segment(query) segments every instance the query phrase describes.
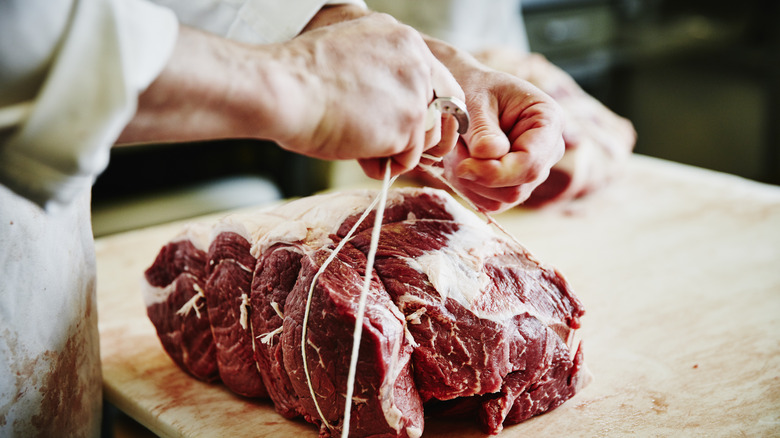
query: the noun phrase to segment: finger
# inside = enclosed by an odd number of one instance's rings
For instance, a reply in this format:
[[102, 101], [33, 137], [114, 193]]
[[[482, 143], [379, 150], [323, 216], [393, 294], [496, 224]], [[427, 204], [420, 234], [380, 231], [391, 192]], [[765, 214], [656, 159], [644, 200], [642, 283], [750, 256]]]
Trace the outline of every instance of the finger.
[[425, 132], [424, 148], [425, 152], [430, 154], [430, 150], [435, 147], [441, 142], [442, 138], [442, 117], [435, 117], [434, 124], [430, 129]]
[[366, 176], [373, 179], [380, 180], [384, 178], [387, 160], [391, 159], [391, 176], [396, 176], [407, 172], [411, 170], [404, 165], [399, 164], [391, 158], [372, 158], [368, 159], [357, 159], [358, 162]]
[[436, 95], [440, 97], [454, 97], [460, 99], [461, 101], [465, 101], [465, 94], [461, 87], [448, 68], [443, 64], [430, 52], [428, 52], [431, 69], [431, 79], [432, 91], [435, 91]]
[[558, 147], [563, 134], [563, 122], [552, 106], [551, 112], [538, 113], [527, 119], [514, 125], [509, 132], [509, 138], [511, 142], [511, 150], [515, 151], [522, 150], [527, 151], [548, 149], [557, 154], [556, 147]]
[[563, 157], [566, 147], [562, 132], [559, 126], [543, 126], [530, 129], [524, 132], [513, 142], [512, 146], [513, 154], [518, 154], [514, 159], [526, 161], [522, 165], [526, 166], [521, 175], [523, 179], [521, 182], [530, 182], [538, 179], [540, 173], [545, 173]]
[[465, 196], [481, 210], [490, 213], [494, 213], [504, 211], [512, 206], [484, 196], [466, 187], [460, 187], [459, 190], [461, 194]]
[[538, 184], [534, 183], [524, 184], [505, 187], [487, 187], [478, 185], [468, 181], [461, 180], [460, 185], [467, 186], [470, 191], [486, 199], [505, 204], [515, 205], [527, 199]]
[[395, 176], [409, 171], [416, 167], [419, 163], [424, 147], [426, 135], [423, 123], [412, 128], [408, 142], [403, 151], [391, 156], [391, 175]]
[[509, 153], [497, 160], [491, 159], [487, 160], [470, 158], [463, 159], [455, 169], [454, 175], [458, 178], [470, 181], [475, 184], [487, 187], [507, 187], [532, 182], [539, 178], [547, 166], [539, 161], [534, 155], [524, 151]]
[[473, 158], [492, 159], [497, 159], [509, 152], [510, 148], [509, 140], [501, 128], [498, 117], [499, 112], [498, 103], [494, 95], [490, 93], [481, 93], [471, 96], [467, 103], [471, 120], [469, 129], [465, 136], [470, 154]]
[[445, 113], [440, 119], [439, 123], [441, 127], [439, 130], [440, 136], [440, 140], [430, 148], [426, 149], [425, 153], [437, 157], [443, 157], [452, 151], [457, 143], [459, 136], [457, 131], [458, 127], [458, 123], [454, 116]]
[[357, 160], [363, 171], [365, 175], [370, 178], [379, 180], [383, 179], [384, 175], [384, 159], [371, 158], [369, 159], [359, 159]]

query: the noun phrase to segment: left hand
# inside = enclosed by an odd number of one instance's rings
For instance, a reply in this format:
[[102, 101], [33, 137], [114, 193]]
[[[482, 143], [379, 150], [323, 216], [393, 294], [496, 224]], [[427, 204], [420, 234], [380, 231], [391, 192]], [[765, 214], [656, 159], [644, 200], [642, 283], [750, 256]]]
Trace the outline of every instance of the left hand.
[[479, 207], [489, 212], [501, 212], [519, 204], [528, 198], [533, 190], [546, 179], [552, 166], [563, 156], [564, 151], [562, 110], [550, 97], [529, 83], [509, 74], [490, 69], [469, 56], [434, 40], [427, 42], [433, 51], [452, 72], [466, 94], [466, 102], [471, 118], [470, 129], [462, 137], [455, 149], [446, 156], [444, 161], [445, 175], [450, 182]]

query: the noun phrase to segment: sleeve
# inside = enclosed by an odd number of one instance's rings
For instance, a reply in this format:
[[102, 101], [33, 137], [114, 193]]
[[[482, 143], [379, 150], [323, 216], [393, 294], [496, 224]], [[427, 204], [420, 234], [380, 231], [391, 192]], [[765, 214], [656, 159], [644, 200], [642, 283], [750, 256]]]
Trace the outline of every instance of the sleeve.
[[495, 47], [510, 47], [526, 53], [529, 51], [525, 27], [522, 15], [521, 0], [490, 0], [483, 2], [468, 0], [366, 0], [369, 7], [375, 11], [384, 12], [428, 35], [445, 41], [463, 50], [474, 52]]
[[179, 24], [171, 11], [141, 0], [3, 0], [0, 7], [0, 40], [8, 41], [10, 32], [15, 45], [0, 44], [0, 91], [15, 89], [14, 93], [0, 93], [7, 97], [0, 97], [0, 182], [12, 190], [49, 210], [68, 203], [89, 187], [107, 164], [110, 148], [136, 110], [137, 97], [156, 77], [164, 67], [174, 47]]
[[245, 43], [258, 44], [274, 43], [288, 40], [296, 36], [319, 10], [323, 5], [353, 4], [365, 7], [364, 0], [197, 0], [152, 0], [157, 4], [169, 8], [175, 12], [181, 23], [221, 36]]

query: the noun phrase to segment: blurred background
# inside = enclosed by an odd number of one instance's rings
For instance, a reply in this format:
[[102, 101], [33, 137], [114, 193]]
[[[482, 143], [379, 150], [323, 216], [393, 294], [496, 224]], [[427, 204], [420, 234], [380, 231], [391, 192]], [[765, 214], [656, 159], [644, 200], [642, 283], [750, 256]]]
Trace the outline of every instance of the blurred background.
[[[585, 90], [634, 123], [639, 136], [635, 152], [721, 171], [772, 184], [780, 184], [780, 2], [774, 0], [525, 0], [516, 9], [517, 18], [522, 17], [530, 50], [541, 53], [572, 75]], [[331, 175], [328, 164], [286, 152], [272, 144], [258, 141], [240, 140], [227, 142], [114, 148], [108, 169], [98, 178], [93, 191], [93, 224], [96, 237], [120, 231], [250, 205], [256, 205], [286, 197], [305, 196], [328, 187]], [[458, 2], [438, 1], [436, 6], [444, 16], [448, 4]], [[479, 2], [480, 7], [490, 7], [491, 1]], [[494, 0], [504, 5], [517, 2]]]
[[635, 152], [726, 172], [769, 183], [780, 183], [780, 14], [780, 3], [775, 0], [659, 0], [581, 1], [525, 0], [523, 11], [531, 50], [543, 53], [573, 76], [580, 85], [616, 112], [632, 120], [639, 133]]

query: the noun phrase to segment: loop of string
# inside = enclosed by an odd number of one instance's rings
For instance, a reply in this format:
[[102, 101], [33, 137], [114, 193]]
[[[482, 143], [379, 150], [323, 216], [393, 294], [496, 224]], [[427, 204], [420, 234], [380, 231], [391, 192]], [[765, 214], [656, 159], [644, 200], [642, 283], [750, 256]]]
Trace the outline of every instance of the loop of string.
[[[522, 247], [523, 246], [517, 238], [509, 232], [488, 213], [474, 204], [472, 201], [461, 192], [443, 176], [444, 169], [429, 164], [419, 163], [418, 166], [424, 171], [445, 185], [468, 205], [472, 210], [485, 216], [487, 223], [493, 225], [509, 238], [516, 244]], [[436, 162], [440, 162], [444, 159], [441, 157], [437, 157], [426, 154], [422, 154], [421, 157]]]
[[380, 199], [375, 216], [365, 270], [363, 286], [360, 295], [353, 338], [353, 346], [350, 361], [350, 365], [347, 383], [347, 389], [342, 434], [342, 438], [347, 438], [349, 434], [349, 428], [353, 390], [359, 349], [362, 333], [363, 322], [367, 296], [369, 291], [372, 277], [373, 267], [378, 246], [380, 234], [388, 192], [391, 184], [390, 180], [391, 162], [388, 158], [385, 173], [382, 189], [380, 193]]
[[397, 177], [390, 178], [391, 163], [388, 159], [383, 182], [383, 188], [381, 192], [366, 209], [350, 230], [334, 249], [316, 273], [313, 278], [308, 291], [302, 325], [301, 350], [304, 372], [311, 397], [319, 416], [323, 423], [328, 429], [333, 429], [325, 417], [320, 407], [312, 384], [307, 362], [306, 348], [307, 342], [307, 328], [314, 288], [319, 277], [336, 257], [377, 204], [381, 201], [381, 205], [376, 214], [375, 223], [372, 233], [369, 255], [369, 260], [366, 266], [366, 275], [361, 296], [358, 311], [358, 319], [356, 323], [353, 351], [347, 385], [347, 393], [344, 426], [342, 436], [348, 436], [352, 394], [354, 383], [354, 372], [352, 363], [357, 364], [356, 344], [359, 348], [360, 340], [358, 336], [362, 336], [362, 322], [365, 305], [365, 296], [370, 285], [371, 274], [373, 270], [373, 261], [378, 243], [378, 234], [382, 222], [387, 193]]
[[[357, 363], [367, 296], [371, 281], [388, 192], [397, 177], [390, 178], [391, 166], [391, 161], [387, 160], [382, 189], [379, 194], [368, 207], [346, 235], [327, 258], [313, 278], [308, 292], [302, 326], [301, 349], [304, 371], [311, 397], [319, 416], [323, 423], [328, 429], [332, 429], [320, 407], [311, 380], [308, 368], [306, 354], [306, 343], [307, 328], [311, 305], [311, 300], [314, 288], [319, 277], [335, 258], [375, 206], [377, 210], [375, 217], [365, 271], [363, 285], [361, 290], [353, 335], [353, 344], [350, 360], [350, 366], [348, 374], [342, 432], [342, 438], [348, 438], [349, 432], [352, 400]], [[488, 224], [492, 224], [515, 243], [521, 246], [519, 240], [496, 221], [489, 213], [478, 207], [452, 184], [443, 177], [443, 169], [430, 164], [418, 163], [421, 169], [444, 184], [473, 210], [484, 215]], [[441, 162], [442, 158], [422, 153], [421, 157], [436, 162]]]

